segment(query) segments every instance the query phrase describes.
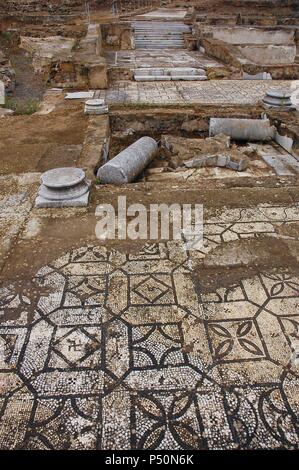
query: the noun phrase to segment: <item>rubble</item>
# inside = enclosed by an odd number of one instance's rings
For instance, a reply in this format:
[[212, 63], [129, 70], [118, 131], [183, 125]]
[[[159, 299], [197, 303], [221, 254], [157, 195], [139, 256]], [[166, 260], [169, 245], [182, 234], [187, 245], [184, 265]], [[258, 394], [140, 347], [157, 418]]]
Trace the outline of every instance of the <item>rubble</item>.
[[247, 158], [243, 156], [238, 160], [237, 160], [236, 156], [232, 157], [229, 155], [206, 155], [208, 156], [197, 158], [183, 163], [188, 168], [214, 167], [216, 166], [221, 167], [225, 167], [237, 171], [244, 171], [247, 169], [249, 162]]
[[249, 162], [246, 153], [251, 151], [245, 148], [241, 152], [235, 145], [231, 147], [230, 137], [223, 134], [220, 134], [214, 137], [203, 139], [188, 139], [169, 136], [163, 136], [161, 140], [161, 148], [163, 153], [164, 148], [171, 156], [169, 162], [170, 167], [175, 168], [183, 167], [190, 168], [212, 167], [227, 168], [238, 171], [243, 171], [247, 169]]

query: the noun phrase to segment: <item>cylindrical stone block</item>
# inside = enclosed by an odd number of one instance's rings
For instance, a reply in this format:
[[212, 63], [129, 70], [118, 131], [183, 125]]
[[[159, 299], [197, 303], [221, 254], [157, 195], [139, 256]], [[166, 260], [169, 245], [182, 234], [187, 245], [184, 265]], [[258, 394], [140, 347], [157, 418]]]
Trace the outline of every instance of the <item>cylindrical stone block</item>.
[[100, 179], [101, 183], [120, 185], [132, 182], [156, 156], [158, 149], [158, 144], [152, 137], [143, 137], [138, 140], [105, 164], [98, 170], [97, 177]]
[[268, 90], [265, 97], [263, 98], [263, 102], [266, 107], [285, 108], [292, 108], [292, 103], [291, 98], [292, 94], [290, 91], [278, 90]]
[[249, 119], [225, 118], [210, 118], [210, 136], [214, 136], [220, 134], [224, 134], [230, 137], [235, 140], [246, 141], [250, 142], [253, 141], [266, 141], [270, 140], [274, 138], [275, 132], [275, 128], [270, 125], [270, 121], [267, 119], [263, 120]]

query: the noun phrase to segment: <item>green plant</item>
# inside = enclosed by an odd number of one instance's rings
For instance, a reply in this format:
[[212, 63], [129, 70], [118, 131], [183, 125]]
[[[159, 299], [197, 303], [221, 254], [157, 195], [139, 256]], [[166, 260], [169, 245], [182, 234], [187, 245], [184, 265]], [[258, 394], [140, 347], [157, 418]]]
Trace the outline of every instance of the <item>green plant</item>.
[[30, 115], [36, 112], [37, 112], [39, 105], [39, 101], [35, 99], [29, 99], [25, 100], [25, 101], [14, 98], [8, 97], [6, 100], [6, 108], [12, 109], [15, 113], [17, 115]]
[[11, 40], [12, 36], [11, 32], [7, 31], [3, 31], [5, 32], [0, 33], [0, 42], [3, 43], [9, 43]]

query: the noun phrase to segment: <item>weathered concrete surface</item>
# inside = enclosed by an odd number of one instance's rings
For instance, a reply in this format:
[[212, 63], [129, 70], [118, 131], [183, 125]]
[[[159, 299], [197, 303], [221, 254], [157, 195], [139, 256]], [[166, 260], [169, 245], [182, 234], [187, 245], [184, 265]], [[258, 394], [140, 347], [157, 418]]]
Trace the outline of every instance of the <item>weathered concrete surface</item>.
[[158, 146], [155, 140], [149, 137], [143, 137], [137, 141], [101, 167], [98, 171], [97, 176], [100, 179], [101, 183], [108, 184], [124, 184], [132, 182], [144, 169], [153, 159], [157, 153]]

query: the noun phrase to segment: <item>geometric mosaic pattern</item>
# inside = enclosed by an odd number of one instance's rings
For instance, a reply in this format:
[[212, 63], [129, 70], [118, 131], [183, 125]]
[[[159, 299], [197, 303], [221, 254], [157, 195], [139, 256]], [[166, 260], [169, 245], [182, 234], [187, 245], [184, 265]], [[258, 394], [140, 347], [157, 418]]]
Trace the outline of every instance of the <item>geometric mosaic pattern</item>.
[[[112, 83], [108, 89], [97, 92], [96, 97], [106, 100], [108, 104], [115, 104], [119, 105], [128, 104], [144, 104], [164, 106], [171, 104], [198, 104], [221, 105], [253, 105], [258, 103], [263, 97], [270, 86], [266, 80], [245, 81], [235, 80], [211, 80], [199, 82], [178, 81], [172, 82], [138, 82], [126, 80]], [[290, 82], [276, 80], [271, 87], [275, 88], [290, 89]]]
[[92, 245], [73, 250], [38, 271], [33, 281], [42, 294], [34, 304], [11, 286], [0, 291], [0, 449], [212, 449], [299, 448], [299, 366], [291, 360], [295, 343], [299, 338], [299, 278], [285, 271], [262, 272], [229, 288], [221, 288], [208, 294], [195, 291], [188, 255], [179, 245], [163, 244], [147, 245], [137, 254], [125, 254]]
[[251, 238], [256, 238], [265, 236], [270, 237], [277, 237], [281, 236], [279, 231], [291, 227], [293, 223], [299, 223], [299, 210], [298, 205], [283, 206], [279, 205], [261, 204], [253, 209], [245, 208], [240, 208], [221, 210], [220, 214], [206, 219], [204, 227], [204, 244], [198, 256], [204, 258], [206, 254], [222, 243]]

